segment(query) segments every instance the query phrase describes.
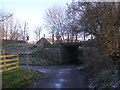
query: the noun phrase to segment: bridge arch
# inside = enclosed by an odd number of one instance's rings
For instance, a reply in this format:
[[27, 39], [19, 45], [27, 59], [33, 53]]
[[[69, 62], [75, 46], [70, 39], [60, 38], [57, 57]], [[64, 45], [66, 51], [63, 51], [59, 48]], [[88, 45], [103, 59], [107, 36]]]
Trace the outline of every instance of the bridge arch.
[[82, 45], [82, 43], [80, 42], [63, 42], [61, 43], [62, 47], [62, 59], [65, 60], [66, 63], [70, 63], [73, 64], [77, 63], [81, 63], [81, 61], [79, 57], [80, 56], [82, 56], [83, 52], [82, 51], [79, 47], [83, 46]]

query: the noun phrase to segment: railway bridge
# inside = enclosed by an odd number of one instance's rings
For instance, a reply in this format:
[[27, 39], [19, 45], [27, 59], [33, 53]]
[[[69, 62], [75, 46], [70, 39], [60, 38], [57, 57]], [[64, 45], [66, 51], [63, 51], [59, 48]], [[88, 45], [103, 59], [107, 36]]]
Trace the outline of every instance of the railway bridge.
[[[82, 53], [82, 49], [81, 48], [82, 47], [82, 42], [61, 42], [61, 49], [62, 49], [61, 56], [62, 57], [62, 60], [65, 60], [66, 61], [66, 63], [77, 63], [80, 62], [79, 57], [82, 56], [83, 53]], [[64, 61], [63, 62], [64, 62]]]
[[77, 63], [79, 60], [79, 56], [82, 56], [82, 47], [81, 49], [82, 45], [82, 42], [59, 42], [61, 43], [57, 45], [55, 44], [48, 45], [44, 46], [44, 49], [40, 50], [42, 51], [39, 51], [37, 55], [41, 57], [49, 60], [53, 60], [58, 62], [61, 63], [66, 63], [64, 64], [71, 63]]

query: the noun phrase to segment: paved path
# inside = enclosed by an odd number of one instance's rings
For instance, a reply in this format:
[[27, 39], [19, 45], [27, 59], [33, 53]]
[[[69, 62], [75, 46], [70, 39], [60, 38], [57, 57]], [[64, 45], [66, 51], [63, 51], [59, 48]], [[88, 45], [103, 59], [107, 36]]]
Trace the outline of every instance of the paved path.
[[[36, 83], [35, 83], [30, 87], [35, 88], [88, 88], [87, 80], [87, 76], [85, 72], [80, 71], [82, 72], [80, 72], [75, 65], [70, 65], [66, 66], [29, 66], [32, 68], [38, 71], [45, 73], [45, 76]], [[22, 67], [27, 67], [25, 66], [19, 66]]]

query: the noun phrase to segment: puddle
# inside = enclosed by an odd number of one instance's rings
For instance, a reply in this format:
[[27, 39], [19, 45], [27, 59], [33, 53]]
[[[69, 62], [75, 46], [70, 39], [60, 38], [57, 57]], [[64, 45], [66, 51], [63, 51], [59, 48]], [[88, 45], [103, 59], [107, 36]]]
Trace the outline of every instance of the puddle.
[[58, 88], [62, 87], [62, 84], [55, 84], [55, 87]]
[[73, 70], [71, 69], [61, 69], [64, 70]]
[[59, 79], [60, 82], [64, 82], [66, 80], [62, 79]]
[[49, 71], [43, 70], [38, 70], [38, 71], [43, 73], [47, 73]]
[[58, 72], [61, 73], [65, 73], [63, 72]]

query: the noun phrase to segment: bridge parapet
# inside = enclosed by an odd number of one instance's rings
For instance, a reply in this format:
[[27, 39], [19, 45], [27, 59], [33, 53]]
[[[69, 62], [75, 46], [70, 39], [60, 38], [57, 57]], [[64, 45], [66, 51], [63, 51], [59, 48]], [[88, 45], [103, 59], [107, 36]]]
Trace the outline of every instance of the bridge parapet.
[[82, 42], [61, 42], [61, 45], [64, 46], [81, 46], [82, 44]]

